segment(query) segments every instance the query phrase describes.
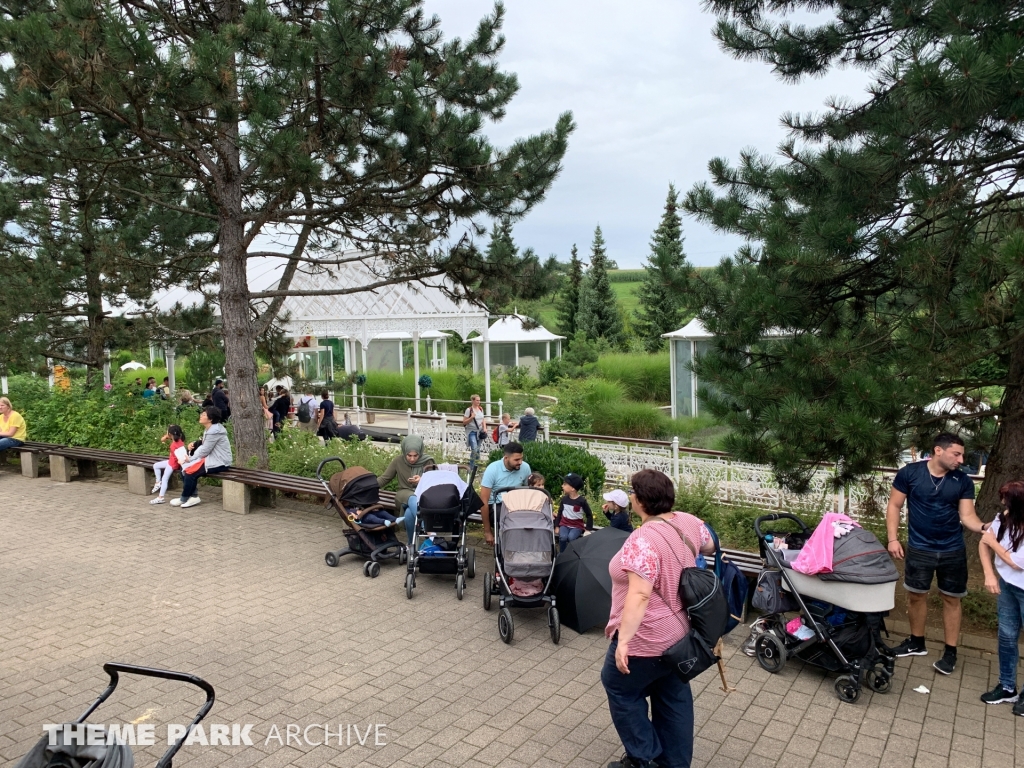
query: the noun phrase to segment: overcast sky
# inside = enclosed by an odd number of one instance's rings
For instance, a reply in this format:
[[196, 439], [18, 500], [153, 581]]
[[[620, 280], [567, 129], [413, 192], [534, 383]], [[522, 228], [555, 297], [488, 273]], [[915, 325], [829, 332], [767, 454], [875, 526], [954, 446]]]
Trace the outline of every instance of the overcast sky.
[[[498, 145], [552, 127], [559, 113], [571, 109], [577, 124], [562, 171], [545, 201], [515, 228], [515, 238], [520, 248], [533, 246], [542, 257], [552, 253], [565, 260], [574, 241], [585, 259], [596, 223], [601, 225], [610, 256], [622, 267], [642, 267], [647, 255], [649, 239], [658, 222], [670, 181], [683, 193], [707, 176], [707, 162], [717, 156], [735, 159], [747, 146], [772, 153], [785, 136], [779, 118], [787, 110], [805, 113], [820, 110], [829, 96], [863, 97], [866, 79], [862, 72], [843, 71], [795, 85], [782, 83], [762, 63], [737, 61], [721, 51], [711, 33], [715, 20], [694, 0], [618, 0], [509, 0], [506, 6], [504, 69], [518, 74], [521, 88], [505, 120], [487, 131]], [[494, 4], [489, 0], [426, 0], [426, 8], [440, 16], [446, 37], [468, 37]], [[692, 264], [710, 266], [731, 253], [739, 242], [684, 217], [685, 248]]]

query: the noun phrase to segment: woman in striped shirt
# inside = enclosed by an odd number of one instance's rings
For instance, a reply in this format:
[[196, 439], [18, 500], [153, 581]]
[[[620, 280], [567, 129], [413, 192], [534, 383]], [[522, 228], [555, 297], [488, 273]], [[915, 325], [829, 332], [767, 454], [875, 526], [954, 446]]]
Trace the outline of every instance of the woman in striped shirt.
[[602, 674], [612, 719], [626, 751], [621, 760], [609, 764], [609, 768], [646, 768], [653, 763], [662, 768], [689, 768], [693, 749], [693, 699], [689, 684], [681, 682], [669, 665], [662, 660], [662, 654], [689, 631], [689, 623], [677, 592], [683, 568], [696, 566], [694, 555], [680, 538], [680, 533], [700, 551], [712, 554], [715, 548], [702, 521], [692, 515], [671, 511], [675, 497], [673, 482], [663, 473], [645, 469], [632, 476], [631, 502], [643, 525], [632, 533], [608, 566], [613, 582], [611, 615], [605, 633], [611, 640]]

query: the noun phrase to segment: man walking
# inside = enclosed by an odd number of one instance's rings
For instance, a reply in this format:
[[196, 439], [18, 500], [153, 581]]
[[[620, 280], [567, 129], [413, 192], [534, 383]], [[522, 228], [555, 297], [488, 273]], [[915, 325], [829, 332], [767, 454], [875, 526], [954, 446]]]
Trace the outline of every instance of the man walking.
[[[906, 465], [896, 475], [887, 508], [886, 519], [889, 552], [896, 559], [905, 559], [904, 576], [911, 636], [894, 649], [898, 656], [926, 656], [925, 636], [928, 596], [934, 576], [942, 596], [945, 644], [943, 656], [932, 665], [940, 674], [949, 675], [956, 669], [957, 645], [961, 622], [961, 598], [967, 594], [967, 559], [963, 528], [979, 533], [988, 528], [978, 518], [974, 505], [975, 491], [973, 480], [959, 469], [964, 459], [964, 441], [952, 433], [942, 433], [936, 436], [931, 458]], [[898, 538], [900, 516], [905, 501], [907, 505], [908, 543], [905, 551]]]

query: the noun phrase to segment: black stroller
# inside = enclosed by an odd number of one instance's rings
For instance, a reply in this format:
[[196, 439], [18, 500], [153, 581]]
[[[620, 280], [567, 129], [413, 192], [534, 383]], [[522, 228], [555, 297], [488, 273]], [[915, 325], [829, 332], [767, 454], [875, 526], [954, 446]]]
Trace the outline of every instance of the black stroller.
[[[843, 673], [835, 680], [835, 694], [842, 702], [853, 703], [858, 700], [863, 685], [880, 694], [891, 690], [896, 657], [881, 639], [884, 617], [894, 606], [897, 572], [885, 549], [874, 535], [862, 528], [856, 528], [834, 541], [833, 573], [812, 576], [793, 570], [791, 561], [809, 537], [810, 531], [801, 519], [787, 512], [757, 517], [754, 524], [765, 569], [760, 576], [753, 604], [766, 612], [759, 621], [763, 630], [754, 640], [754, 654], [762, 668], [771, 673], [781, 672], [790, 656], [833, 672]], [[764, 524], [778, 519], [796, 522], [799, 532], [764, 531]], [[787, 631], [787, 622], [796, 617], [786, 613], [798, 614], [806, 628], [802, 629], [803, 639]], [[787, 549], [776, 549], [776, 539], [785, 540]]]
[[462, 601], [467, 578], [475, 578], [475, 549], [466, 545], [466, 518], [483, 506], [473, 488], [475, 467], [469, 478], [466, 490], [460, 495], [456, 482], [459, 478], [456, 472], [438, 469], [423, 475], [438, 483], [417, 494], [418, 501], [413, 540], [409, 548], [409, 555], [405, 585], [407, 598], [412, 600], [417, 573], [455, 575], [455, 586], [457, 598]]
[[[84, 733], [83, 723], [114, 691], [118, 684], [120, 673], [153, 677], [187, 683], [198, 687], [206, 693], [206, 700], [182, 736], [170, 746], [157, 763], [157, 768], [171, 768], [173, 758], [194, 728], [209, 712], [215, 702], [215, 692], [210, 684], [198, 677], [185, 673], [111, 662], [102, 667], [110, 679], [109, 685], [78, 719], [62, 727], [51, 729], [19, 762], [15, 768], [133, 768], [134, 758], [129, 745], [117, 742], [125, 740], [123, 733], [108, 732], [100, 726], [89, 725], [92, 734]], [[86, 743], [96, 741], [97, 732], [102, 732], [103, 744]]]
[[551, 593], [558, 539], [554, 536], [554, 517], [551, 498], [544, 489], [532, 488], [517, 488], [505, 490], [495, 489], [493, 496], [503, 493], [501, 503], [495, 506], [494, 550], [495, 562], [495, 574], [487, 573], [484, 577], [483, 604], [485, 610], [491, 610], [492, 598], [497, 596], [499, 601], [498, 627], [500, 636], [505, 643], [511, 644], [514, 636], [514, 624], [510, 607], [531, 608], [547, 607], [547, 622], [553, 644], [558, 644], [560, 639], [560, 621], [555, 595]]
[[[326, 507], [335, 509], [348, 526], [345, 535], [348, 547], [326, 553], [325, 562], [330, 567], [336, 567], [343, 555], [352, 554], [364, 559], [363, 575], [375, 579], [380, 573], [380, 562], [387, 559], [397, 559], [401, 565], [407, 561], [407, 547], [397, 539], [395, 526], [362, 526], [357, 517], [375, 509], [385, 509], [380, 503], [379, 486], [376, 476], [362, 467], [346, 468], [344, 461], [338, 457], [331, 457], [320, 462], [316, 474], [327, 494]], [[343, 470], [326, 479], [322, 475], [323, 467], [333, 461], [341, 464]]]

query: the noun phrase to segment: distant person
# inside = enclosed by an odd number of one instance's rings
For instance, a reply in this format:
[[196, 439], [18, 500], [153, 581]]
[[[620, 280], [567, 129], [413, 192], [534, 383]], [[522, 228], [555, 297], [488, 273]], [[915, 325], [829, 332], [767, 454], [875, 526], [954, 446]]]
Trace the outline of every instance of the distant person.
[[475, 394], [470, 397], [470, 406], [465, 410], [462, 422], [466, 432], [467, 443], [470, 450], [470, 467], [474, 469], [479, 459], [480, 449], [486, 438], [486, 419], [481, 405], [480, 396]]
[[142, 397], [149, 399], [155, 398], [157, 396], [156, 387], [156, 379], [153, 377], [149, 377], [142, 393]]
[[6, 397], [0, 397], [0, 451], [8, 450], [22, 446], [27, 438], [27, 425], [21, 414], [13, 410], [11, 401]]
[[510, 414], [504, 413], [501, 418], [501, 423], [497, 426], [498, 434], [497, 446], [502, 448], [512, 440], [512, 431], [519, 426], [517, 422], [512, 422]]
[[216, 379], [211, 395], [212, 405], [218, 408], [222, 415], [223, 422], [229, 421], [231, 412], [229, 402], [229, 396], [224, 387], [224, 381], [221, 379]]
[[330, 440], [338, 435], [338, 429], [334, 415], [335, 405], [329, 398], [329, 393], [325, 388], [320, 392], [321, 400], [317, 412], [317, 425], [316, 434], [325, 440]]
[[229, 469], [232, 462], [232, 452], [226, 429], [221, 422], [222, 416], [218, 408], [211, 406], [200, 412], [199, 422], [205, 429], [202, 440], [194, 442], [189, 446], [191, 454], [187, 462], [182, 464], [183, 488], [181, 497], [170, 501], [171, 506], [189, 508], [199, 504], [200, 500], [197, 494], [198, 482], [201, 477], [219, 473]]
[[164, 377], [161, 385], [156, 388], [156, 394], [160, 399], [165, 400], [169, 398], [170, 394], [170, 390], [169, 377]]
[[283, 387], [278, 387], [278, 394], [270, 408], [273, 415], [273, 430], [275, 434], [280, 433], [284, 425], [287, 421], [291, 405], [291, 397], [289, 391]]
[[[907, 594], [910, 636], [893, 649], [897, 656], [926, 656], [925, 633], [928, 594], [934, 579], [942, 596], [945, 646], [942, 657], [932, 665], [940, 674], [949, 675], [955, 670], [961, 622], [961, 600], [968, 592], [968, 566], [963, 529], [982, 534], [989, 527], [978, 518], [975, 508], [975, 488], [972, 479], [960, 469], [964, 459], [964, 441], [956, 435], [945, 432], [935, 436], [931, 458], [903, 466], [895, 475], [886, 513], [889, 553], [896, 559], [905, 559], [904, 584]], [[904, 502], [908, 509], [907, 519], [908, 541], [905, 551], [899, 540], [899, 525]]]
[[518, 423], [519, 431], [519, 442], [530, 442], [536, 440], [540, 423], [535, 414], [534, 408], [529, 407], [525, 409], [524, 414], [520, 419]]
[[315, 434], [317, 429], [315, 414], [317, 410], [317, 405], [312, 385], [307, 385], [303, 390], [303, 394], [300, 395], [297, 406], [297, 414], [298, 425], [301, 430]]

